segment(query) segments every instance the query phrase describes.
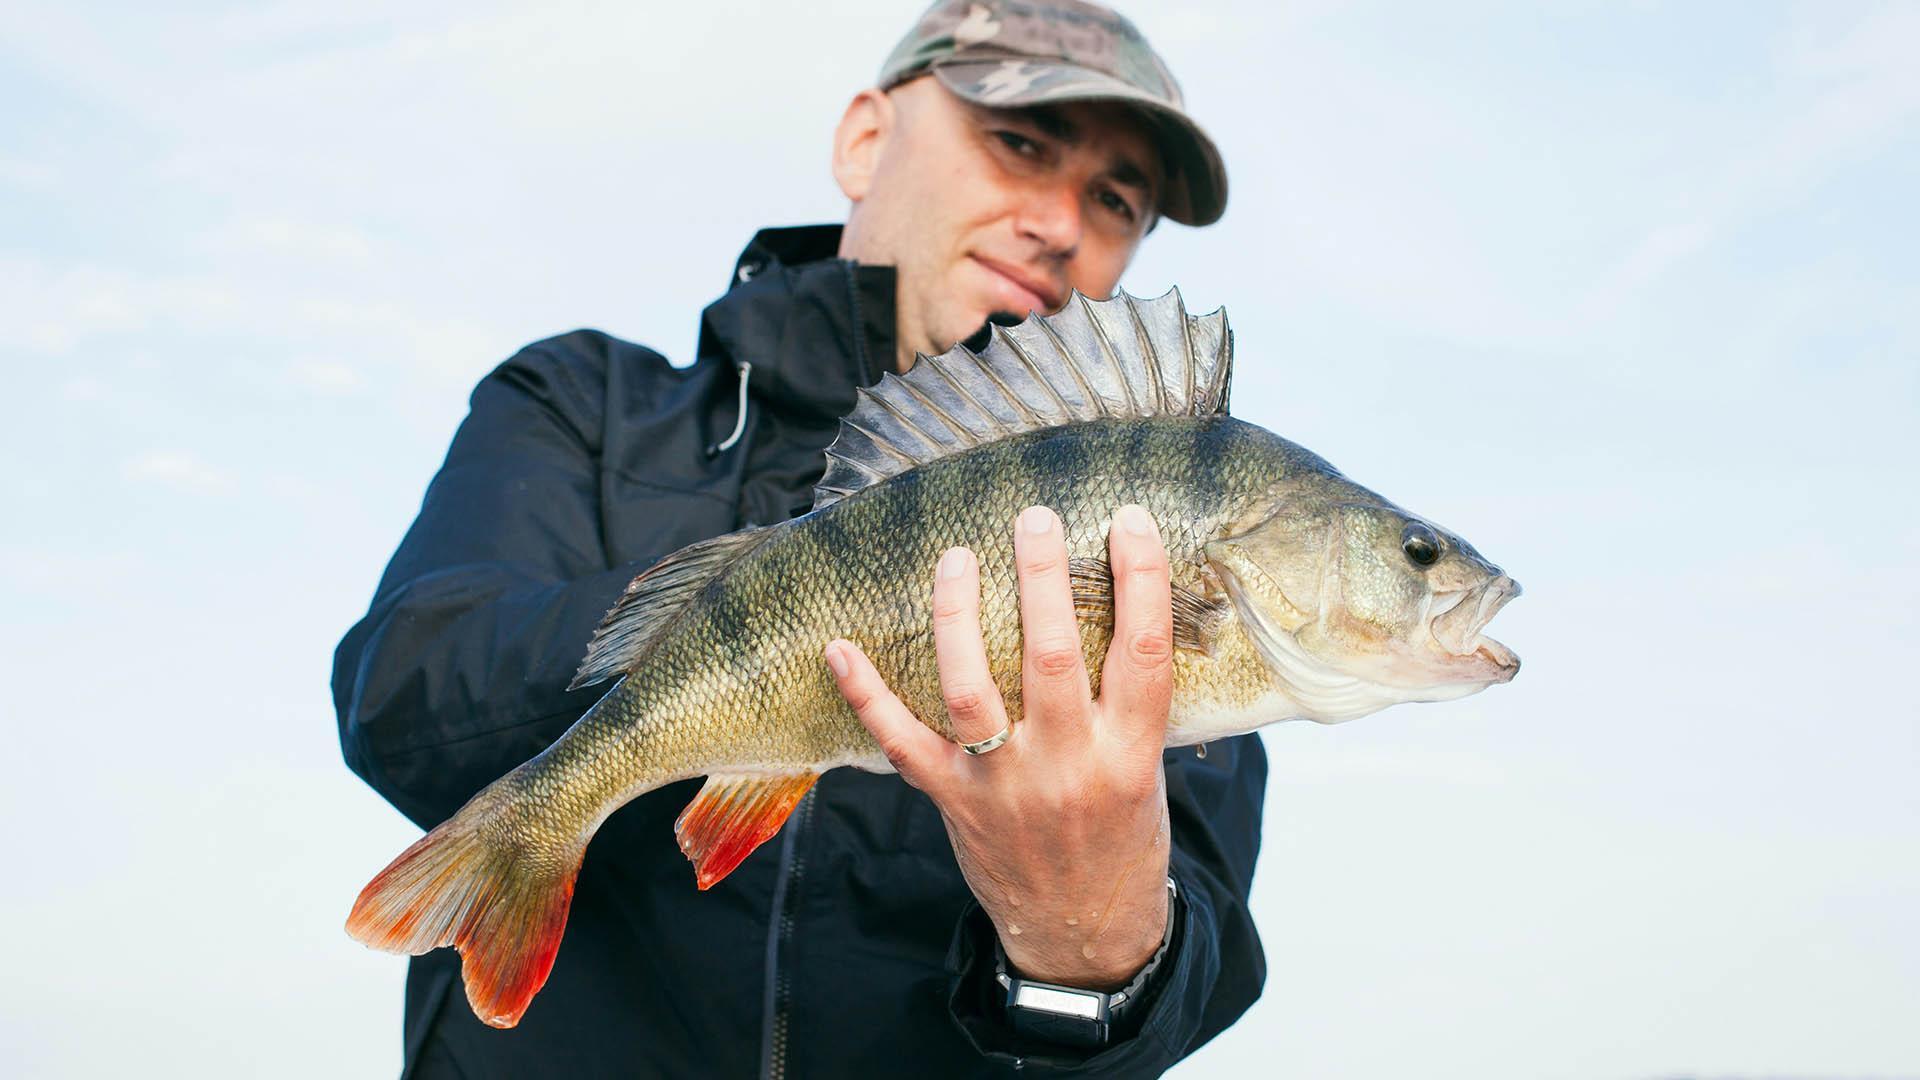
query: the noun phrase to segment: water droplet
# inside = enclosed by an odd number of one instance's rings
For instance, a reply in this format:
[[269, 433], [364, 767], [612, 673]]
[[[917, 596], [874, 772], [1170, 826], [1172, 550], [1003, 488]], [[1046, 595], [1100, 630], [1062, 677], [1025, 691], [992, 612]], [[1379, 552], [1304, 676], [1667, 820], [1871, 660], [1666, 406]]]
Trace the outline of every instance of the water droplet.
[[1016, 924], [1009, 924], [1008, 931], [1011, 936], [1019, 936], [1022, 932], [1021, 928]]
[[1203, 742], [1196, 745], [1196, 757], [1204, 760], [1207, 756], [1207, 744]]
[[1015, 907], [1021, 906], [1021, 899], [1016, 895], [1008, 893], [1007, 900], [1010, 906]]
[[1070, 927], [1078, 925], [1079, 921], [1078, 917], [1068, 917], [1066, 920], [1066, 924]]
[[1087, 959], [1094, 959], [1096, 951], [1095, 947], [1090, 943], [1083, 945], [1081, 952], [1082, 956]]

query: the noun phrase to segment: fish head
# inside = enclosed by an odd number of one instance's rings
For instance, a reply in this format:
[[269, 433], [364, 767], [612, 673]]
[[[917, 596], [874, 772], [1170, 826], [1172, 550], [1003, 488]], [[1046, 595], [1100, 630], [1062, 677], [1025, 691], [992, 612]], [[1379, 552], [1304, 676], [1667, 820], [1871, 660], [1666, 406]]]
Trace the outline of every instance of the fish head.
[[1482, 631], [1495, 614], [1522, 591], [1517, 582], [1456, 534], [1351, 485], [1336, 482], [1326, 498], [1285, 498], [1267, 518], [1207, 546], [1207, 554], [1261, 658], [1285, 693], [1310, 717], [1328, 722], [1350, 719], [1398, 702], [1450, 700], [1511, 679], [1520, 666], [1518, 656]]

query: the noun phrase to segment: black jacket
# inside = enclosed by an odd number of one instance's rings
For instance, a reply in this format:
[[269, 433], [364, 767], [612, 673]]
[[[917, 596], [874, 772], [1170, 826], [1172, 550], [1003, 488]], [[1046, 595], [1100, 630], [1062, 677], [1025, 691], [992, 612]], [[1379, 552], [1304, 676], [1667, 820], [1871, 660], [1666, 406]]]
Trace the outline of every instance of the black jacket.
[[[710, 892], [698, 893], [671, 826], [700, 783], [682, 782], [642, 796], [609, 818], [589, 847], [552, 977], [516, 1029], [487, 1029], [466, 1006], [452, 949], [412, 960], [406, 991], [405, 1052], [409, 1075], [422, 1077], [635, 1076], [708, 1077], [999, 1076], [1071, 1067], [1086, 1075], [1155, 1075], [1234, 1021], [1261, 992], [1265, 963], [1247, 906], [1267, 768], [1258, 740], [1242, 737], [1166, 755], [1179, 900], [1174, 947], [1155, 978], [1139, 1030], [1096, 1055], [1019, 1040], [1007, 1028], [992, 981], [993, 932], [966, 888], [933, 805], [895, 776], [829, 771], [777, 836]], [[338, 645], [332, 681], [345, 759], [357, 774], [423, 828], [443, 821], [479, 789], [555, 740], [605, 689], [564, 690], [598, 621], [625, 584], [654, 561], [690, 542], [807, 511], [838, 417], [893, 363], [893, 270], [836, 260], [837, 226], [762, 231], [740, 258], [729, 293], [704, 311], [696, 364], [682, 371], [648, 349], [586, 329], [530, 345], [484, 379], [413, 524], [384, 574], [368, 613]], [[740, 361], [751, 362], [744, 432], [723, 451], [740, 413]]]

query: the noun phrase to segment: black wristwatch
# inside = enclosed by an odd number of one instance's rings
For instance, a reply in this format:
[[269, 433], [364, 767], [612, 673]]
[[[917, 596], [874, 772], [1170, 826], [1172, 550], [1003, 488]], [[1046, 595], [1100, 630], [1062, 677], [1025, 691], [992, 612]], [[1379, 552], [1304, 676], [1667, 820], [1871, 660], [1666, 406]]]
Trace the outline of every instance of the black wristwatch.
[[996, 938], [996, 980], [1006, 991], [1006, 1008], [1013, 1031], [1023, 1036], [1080, 1048], [1097, 1048], [1107, 1045], [1113, 1025], [1131, 1014], [1150, 978], [1168, 954], [1178, 916], [1176, 884], [1169, 875], [1167, 927], [1160, 947], [1127, 985], [1111, 993], [1028, 980], [1010, 971], [1004, 948]]

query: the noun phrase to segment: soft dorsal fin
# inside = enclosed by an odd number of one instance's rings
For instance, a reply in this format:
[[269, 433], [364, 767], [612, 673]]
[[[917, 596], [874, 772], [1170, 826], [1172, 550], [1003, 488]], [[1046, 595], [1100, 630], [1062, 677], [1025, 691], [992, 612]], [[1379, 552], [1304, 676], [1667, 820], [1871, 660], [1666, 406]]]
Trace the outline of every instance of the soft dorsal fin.
[[646, 653], [664, 629], [674, 621], [722, 570], [769, 537], [773, 527], [751, 527], [689, 545], [671, 553], [635, 578], [604, 617], [589, 644], [585, 658], [568, 687], [569, 691], [627, 673]]
[[1232, 360], [1232, 338], [1223, 309], [1198, 318], [1187, 314], [1176, 288], [1154, 300], [1143, 300], [1119, 291], [1112, 300], [1094, 301], [1075, 291], [1058, 314], [1032, 316], [1013, 328], [993, 326], [988, 347], [978, 355], [960, 345], [935, 357], [920, 355], [905, 376], [889, 373], [875, 386], [860, 390], [854, 412], [842, 420], [838, 436], [827, 452], [827, 471], [816, 489], [816, 509], [919, 464], [1017, 434], [1086, 420], [1218, 415], [1227, 412]]

